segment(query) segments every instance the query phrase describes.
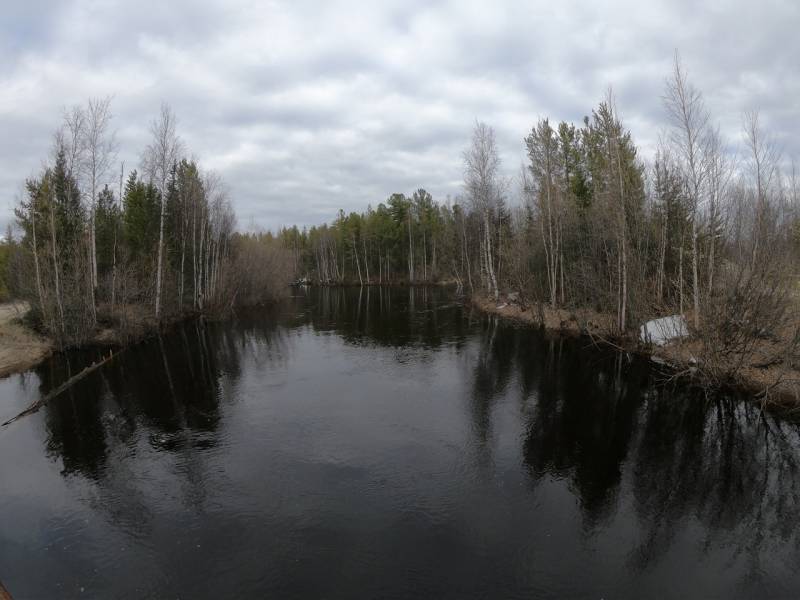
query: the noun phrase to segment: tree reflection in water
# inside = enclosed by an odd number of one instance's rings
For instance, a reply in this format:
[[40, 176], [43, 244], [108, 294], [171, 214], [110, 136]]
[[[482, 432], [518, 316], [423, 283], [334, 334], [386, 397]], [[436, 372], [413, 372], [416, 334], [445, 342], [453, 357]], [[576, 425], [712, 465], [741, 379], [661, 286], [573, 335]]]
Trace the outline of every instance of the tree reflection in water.
[[[285, 334], [274, 320], [244, 316], [229, 323], [209, 323], [197, 320], [179, 324], [168, 333], [129, 348], [97, 373], [78, 382], [55, 401], [46, 405], [47, 451], [62, 459], [65, 474], [75, 472], [94, 479], [103, 474], [109, 450], [115, 446], [126, 446], [141, 425], [148, 427], [150, 444], [166, 450], [178, 451], [187, 446], [200, 448], [213, 446], [216, 442], [214, 434], [221, 418], [220, 403], [235, 401], [229, 387], [240, 377], [242, 356], [245, 352], [257, 363], [261, 360], [279, 361], [286, 351]], [[87, 351], [59, 355], [38, 370], [41, 394], [45, 394], [96, 357], [96, 352]]]
[[549, 478], [567, 479], [578, 498], [588, 534], [610, 521], [621, 507], [620, 495], [631, 494], [641, 530], [641, 542], [630, 550], [630, 566], [641, 570], [660, 560], [681, 528], [698, 522], [705, 534], [703, 548], [731, 544], [730, 560], [747, 560], [750, 580], [756, 581], [763, 571], [762, 556], [781, 548], [791, 548], [788, 564], [800, 564], [800, 537], [795, 526], [800, 517], [799, 438], [797, 423], [763, 411], [760, 406], [743, 398], [719, 396], [658, 384], [645, 362], [614, 352], [599, 351], [584, 340], [566, 339], [514, 328], [487, 317], [481, 335], [481, 351], [474, 368], [473, 418], [476, 434], [484, 444], [491, 425], [491, 399], [516, 391], [508, 390], [510, 381], [518, 381], [527, 426], [523, 444], [523, 457], [534, 486]]
[[[225, 422], [244, 411], [242, 387], [271, 385], [280, 370], [305, 370], [313, 380], [316, 364], [308, 361], [315, 346], [330, 336], [361, 361], [364, 354], [386, 356], [416, 395], [427, 392], [413, 381], [419, 371], [453, 364], [460, 381], [444, 391], [454, 398], [431, 398], [429, 402], [459, 407], [448, 418], [454, 432], [449, 444], [463, 434], [469, 442], [452, 467], [445, 443], [441, 455], [428, 457], [440, 476], [467, 473], [480, 483], [447, 482], [446, 490], [468, 489], [466, 498], [523, 505], [541, 491], [563, 484], [574, 499], [584, 544], [613, 531], [633, 531], [625, 540], [625, 569], [642, 575], [665, 563], [670, 552], [690, 538], [699, 552], [738, 565], [735, 576], [756, 587], [765, 571], [791, 573], [790, 567], [765, 563], [780, 557], [788, 565], [800, 564], [798, 449], [798, 425], [740, 398], [710, 396], [657, 384], [646, 361], [592, 346], [584, 339], [568, 339], [514, 326], [472, 311], [447, 289], [366, 287], [296, 290], [292, 299], [276, 311], [243, 311], [226, 323], [192, 321], [128, 350], [97, 373], [81, 381], [43, 410], [47, 452], [67, 478], [81, 478], [96, 484], [87, 498], [95, 514], [102, 515], [110, 528], [145, 540], [157, 529], [164, 502], [153, 495], [168, 494], [201, 521], [211, 499], [247, 502], [218, 492], [228, 484], [227, 468], [236, 468], [235, 458], [224, 469], [214, 459], [232, 443], [247, 446], [248, 440], [230, 439], [223, 433]], [[43, 394], [83, 367], [97, 353], [81, 352], [55, 358], [37, 370]], [[490, 488], [510, 446], [523, 488], [516, 493]], [[401, 403], [405, 397], [394, 388], [382, 388], [384, 373], [360, 373], [352, 385], [374, 386]], [[469, 519], [456, 511], [459, 498], [448, 498], [454, 543], [466, 535], [454, 525]], [[231, 527], [245, 535], [244, 521], [228, 514], [213, 521], [227, 537]], [[400, 437], [387, 419], [403, 420], [408, 414], [383, 412], [373, 429]], [[349, 471], [354, 479], [376, 466], [368, 455]], [[154, 478], [164, 484], [163, 470], [168, 470], [175, 485], [167, 490], [152, 490]], [[280, 440], [290, 440], [297, 422], [289, 420]], [[241, 469], [255, 468], [261, 457], [248, 456]], [[399, 437], [400, 448], [413, 448], [414, 429], [408, 440]], [[264, 445], [275, 459], [281, 459], [283, 449]], [[384, 474], [377, 489], [393, 489]], [[302, 461], [292, 467], [318, 473]], [[280, 496], [266, 496], [258, 502], [278, 502]], [[269, 437], [269, 427], [249, 433]], [[315, 406], [335, 411], [336, 403]], [[536, 513], [523, 514], [529, 525]], [[336, 434], [315, 423], [328, 436]]]

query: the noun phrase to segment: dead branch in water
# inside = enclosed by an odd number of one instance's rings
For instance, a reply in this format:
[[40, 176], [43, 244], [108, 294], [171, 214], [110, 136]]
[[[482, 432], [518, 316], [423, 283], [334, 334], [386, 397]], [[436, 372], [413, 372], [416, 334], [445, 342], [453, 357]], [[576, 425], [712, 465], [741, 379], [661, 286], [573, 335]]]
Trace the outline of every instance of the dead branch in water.
[[[107, 357], [86, 367], [78, 373], [68, 379], [52, 391], [32, 404], [23, 411], [14, 417], [3, 423], [0, 427], [5, 427], [23, 417], [37, 412], [40, 408], [84, 378], [104, 365], [112, 360], [115, 356], [112, 350]], [[4, 600], [1, 592], [0, 594], [0, 600]]]

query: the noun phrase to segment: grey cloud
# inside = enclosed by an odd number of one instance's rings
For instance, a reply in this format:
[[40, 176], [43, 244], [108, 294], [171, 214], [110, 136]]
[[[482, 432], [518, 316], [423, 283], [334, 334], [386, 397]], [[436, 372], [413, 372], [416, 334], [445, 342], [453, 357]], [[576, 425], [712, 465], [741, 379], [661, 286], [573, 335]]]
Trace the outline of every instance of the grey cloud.
[[611, 3], [558, 2], [406, 2], [399, 0], [369, 4], [354, 1], [192, 2], [181, 0], [162, 3], [74, 0], [61, 2], [12, 2], [0, 26], [0, 227], [11, 219], [10, 210], [25, 178], [35, 172], [47, 157], [62, 107], [99, 95], [114, 94], [115, 123], [126, 169], [135, 167], [148, 137], [148, 125], [163, 100], [171, 103], [179, 118], [179, 132], [192, 154], [225, 177], [242, 228], [318, 223], [332, 219], [339, 208], [349, 211], [377, 205], [393, 193], [425, 187], [440, 199], [461, 193], [461, 154], [476, 118], [495, 126], [509, 177], [514, 176], [524, 155], [523, 139], [539, 116], [579, 123], [613, 86], [619, 111], [647, 156], [666, 122], [660, 96], [677, 47], [694, 83], [704, 91], [709, 108], [733, 146], [740, 139], [742, 110], [757, 106], [787, 154], [799, 155], [800, 76], [796, 64], [800, 43], [795, 31], [800, 18], [798, 5], [782, 1], [709, 3], [616, 1]]

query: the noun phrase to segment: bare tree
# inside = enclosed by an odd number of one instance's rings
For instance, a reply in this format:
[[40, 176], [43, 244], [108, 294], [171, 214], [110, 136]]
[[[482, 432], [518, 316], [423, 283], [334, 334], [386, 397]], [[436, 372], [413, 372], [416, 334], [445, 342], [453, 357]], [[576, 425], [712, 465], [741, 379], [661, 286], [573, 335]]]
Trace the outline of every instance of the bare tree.
[[160, 215], [155, 297], [155, 313], [157, 320], [161, 315], [161, 299], [163, 270], [164, 238], [166, 211], [167, 184], [171, 170], [178, 158], [181, 145], [176, 132], [176, 117], [168, 104], [162, 103], [159, 117], [151, 123], [150, 129], [153, 141], [146, 148], [143, 159], [143, 166], [145, 171], [156, 186], [160, 197]]
[[86, 115], [82, 107], [77, 105], [63, 112], [63, 127], [55, 133], [55, 141], [54, 148], [61, 149], [65, 152], [67, 171], [70, 175], [75, 176], [79, 173], [83, 155], [85, 135], [86, 119]]
[[83, 169], [89, 187], [90, 197], [89, 223], [91, 252], [92, 285], [95, 295], [98, 285], [98, 278], [95, 217], [98, 191], [116, 155], [116, 145], [115, 134], [109, 131], [112, 115], [110, 108], [112, 99], [110, 95], [103, 98], [92, 98], [88, 101], [85, 113], [85, 124], [82, 130]]
[[[118, 232], [117, 222], [115, 220], [114, 228], [112, 250], [112, 266], [111, 289], [111, 310], [113, 314], [116, 302], [117, 278]], [[120, 163], [119, 189], [117, 202], [121, 205], [123, 201], [123, 192], [124, 172], [124, 161]]]
[[617, 113], [613, 93], [609, 90], [607, 98], [607, 102], [611, 110], [612, 122], [616, 126], [612, 132], [617, 135], [608, 135], [609, 153], [611, 159], [609, 163], [616, 166], [618, 208], [617, 212], [618, 216], [619, 262], [619, 294], [618, 327], [621, 332], [626, 331], [627, 321], [629, 292], [628, 287], [628, 266], [629, 258], [628, 223], [626, 203], [626, 193], [625, 176], [622, 164], [619, 131], [621, 127], [617, 118]]
[[757, 110], [751, 110], [744, 113], [743, 124], [745, 142], [748, 154], [748, 161], [755, 190], [754, 241], [752, 251], [752, 262], [754, 266], [757, 261], [759, 252], [761, 249], [759, 241], [762, 236], [767, 207], [767, 194], [776, 174], [779, 155], [777, 148], [773, 141], [763, 133], [759, 120], [759, 114]]
[[557, 202], [555, 183], [558, 156], [558, 142], [548, 119], [541, 119], [525, 140], [530, 161], [528, 167], [533, 177], [529, 183], [532, 187], [531, 191], [538, 201], [535, 205], [538, 209], [542, 241], [545, 253], [547, 277], [551, 306], [556, 307], [557, 297], [559, 266], [563, 263], [559, 260], [561, 253], [561, 203]]
[[715, 259], [718, 244], [717, 240], [722, 237], [726, 222], [727, 213], [723, 209], [722, 203], [727, 194], [728, 188], [734, 171], [732, 163], [728, 156], [718, 127], [709, 131], [707, 150], [708, 184], [708, 211], [707, 294], [710, 298], [713, 292], [715, 270], [716, 266]]
[[700, 325], [700, 293], [698, 234], [698, 210], [707, 174], [706, 153], [708, 141], [708, 126], [709, 116], [701, 93], [689, 81], [676, 51], [672, 76], [667, 80], [665, 94], [663, 100], [673, 124], [671, 139], [676, 156], [680, 157], [691, 206], [691, 226], [693, 301], [694, 314], [693, 320], [696, 330]]
[[45, 310], [45, 304], [40, 265], [39, 262], [39, 255], [36, 232], [36, 221], [37, 213], [35, 201], [32, 200], [29, 209], [29, 216], [32, 232], [31, 247], [34, 261], [37, 295], [37, 296], [41, 310]]
[[798, 208], [798, 203], [800, 200], [800, 182], [798, 179], [797, 167], [795, 158], [791, 158], [791, 162], [789, 178], [789, 196], [791, 207], [791, 209], [795, 215]]
[[629, 184], [629, 175], [627, 171], [631, 166], [628, 159], [623, 157], [627, 135], [617, 115], [613, 93], [609, 88], [606, 99], [594, 113], [593, 127], [598, 145], [597, 154], [604, 162], [604, 168], [599, 181], [595, 183], [597, 192], [605, 201], [605, 207], [608, 212], [609, 224], [613, 228], [616, 247], [616, 296], [617, 327], [620, 332], [625, 332], [628, 322], [630, 291], [629, 281], [630, 243], [628, 208], [633, 194]]
[[[64, 111], [62, 128], [55, 133], [55, 146], [56, 152], [61, 151], [65, 155], [67, 180], [70, 189], [66, 190], [69, 197], [80, 197], [81, 193], [78, 182], [85, 159], [85, 135], [87, 123], [86, 114], [81, 106], [75, 105], [69, 110]], [[86, 302], [90, 310], [92, 323], [96, 321], [96, 305], [94, 289], [87, 290]], [[92, 245], [91, 242], [86, 249], [90, 264], [92, 259]]]
[[467, 192], [473, 204], [482, 216], [483, 226], [481, 245], [481, 263], [488, 291], [497, 299], [499, 295], [499, 288], [495, 272], [495, 260], [493, 254], [492, 217], [499, 207], [502, 196], [502, 185], [499, 174], [500, 160], [493, 129], [482, 122], [477, 122], [473, 132], [471, 146], [464, 152], [465, 184]]

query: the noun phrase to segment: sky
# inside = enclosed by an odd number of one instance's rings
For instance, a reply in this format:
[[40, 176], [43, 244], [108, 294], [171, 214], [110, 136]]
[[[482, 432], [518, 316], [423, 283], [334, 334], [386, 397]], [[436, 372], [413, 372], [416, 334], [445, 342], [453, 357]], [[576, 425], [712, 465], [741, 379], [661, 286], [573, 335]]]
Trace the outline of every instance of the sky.
[[612, 88], [618, 111], [646, 160], [668, 124], [661, 96], [677, 49], [691, 81], [702, 91], [713, 119], [734, 150], [741, 139], [742, 111], [758, 108], [764, 125], [786, 156], [800, 156], [800, 3], [793, 0], [604, 2], [552, 1], [437, 2], [412, 0], [363, 2], [187, 0], [121, 2], [112, 0], [4, 0], [0, 25], [0, 228], [13, 220], [12, 209], [21, 196], [25, 179], [38, 173], [51, 153], [53, 136], [65, 108], [112, 94], [113, 125], [126, 170], [138, 167], [161, 102], [169, 103], [178, 118], [178, 133], [191, 156], [223, 177], [242, 230], [318, 224], [332, 220], [340, 208], [348, 212], [373, 207], [395, 192], [409, 193], [422, 186], [440, 201], [462, 193], [462, 155], [477, 119], [495, 127], [505, 173], [511, 179], [525, 159], [524, 138], [539, 118], [580, 122]]

